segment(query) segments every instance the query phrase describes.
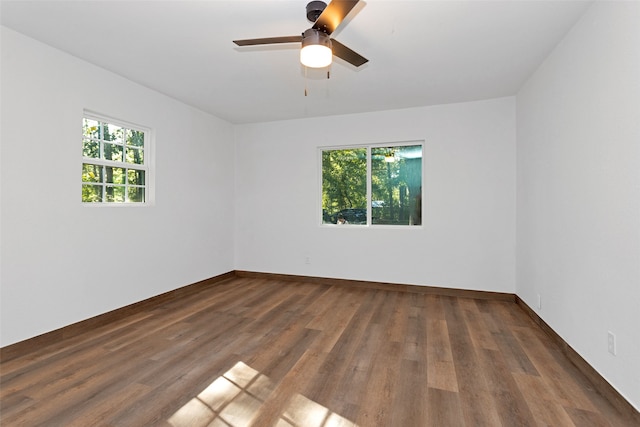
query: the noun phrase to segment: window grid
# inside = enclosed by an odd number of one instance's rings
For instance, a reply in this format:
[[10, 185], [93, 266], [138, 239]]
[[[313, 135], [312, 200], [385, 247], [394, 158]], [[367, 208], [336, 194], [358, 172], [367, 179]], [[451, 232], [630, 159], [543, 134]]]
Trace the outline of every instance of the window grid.
[[149, 184], [148, 151], [149, 131], [110, 119], [85, 113], [83, 120], [83, 129], [82, 146], [83, 152], [82, 175], [82, 202], [90, 204], [145, 204], [148, 200]]

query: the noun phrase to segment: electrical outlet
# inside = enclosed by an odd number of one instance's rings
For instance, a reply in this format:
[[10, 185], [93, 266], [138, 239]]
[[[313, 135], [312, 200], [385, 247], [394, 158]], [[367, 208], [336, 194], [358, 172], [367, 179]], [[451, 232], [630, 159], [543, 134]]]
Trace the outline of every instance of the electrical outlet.
[[615, 356], [616, 354], [616, 338], [614, 334], [610, 331], [608, 331], [608, 352]]
[[311, 264], [311, 258], [308, 256], [306, 256], [305, 259], [305, 264]]
[[541, 296], [539, 293], [537, 296], [537, 307], [540, 311], [541, 307], [542, 309], [541, 304]]

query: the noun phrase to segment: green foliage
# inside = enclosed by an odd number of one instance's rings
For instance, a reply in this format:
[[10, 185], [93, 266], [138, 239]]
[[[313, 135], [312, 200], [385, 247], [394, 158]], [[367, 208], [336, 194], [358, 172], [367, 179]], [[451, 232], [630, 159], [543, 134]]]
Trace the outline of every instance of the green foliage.
[[144, 132], [140, 131], [132, 130], [127, 130], [127, 134], [126, 141], [127, 145], [135, 147], [140, 147], [138, 148], [144, 147]]
[[91, 203], [98, 202], [102, 202], [102, 186], [98, 185], [82, 185], [82, 201]]
[[411, 223], [418, 224], [417, 214], [417, 205], [421, 188], [421, 174], [422, 156], [414, 157], [420, 146], [398, 146], [396, 147], [381, 147], [372, 149], [372, 197], [377, 206], [373, 208], [373, 222], [380, 224], [389, 224], [406, 225]]
[[356, 149], [322, 151], [322, 172], [323, 182], [322, 207], [324, 212], [329, 215], [346, 208], [366, 208], [366, 176], [367, 172], [366, 151], [365, 147]]

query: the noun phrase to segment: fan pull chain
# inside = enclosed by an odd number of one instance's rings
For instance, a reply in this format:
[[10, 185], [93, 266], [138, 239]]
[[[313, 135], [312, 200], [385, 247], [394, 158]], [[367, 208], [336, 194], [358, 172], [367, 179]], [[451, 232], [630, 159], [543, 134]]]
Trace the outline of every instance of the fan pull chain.
[[308, 84], [307, 72], [307, 68], [308, 67], [304, 66], [304, 82], [305, 80], [304, 95], [305, 97], [308, 96], [308, 92], [307, 88]]

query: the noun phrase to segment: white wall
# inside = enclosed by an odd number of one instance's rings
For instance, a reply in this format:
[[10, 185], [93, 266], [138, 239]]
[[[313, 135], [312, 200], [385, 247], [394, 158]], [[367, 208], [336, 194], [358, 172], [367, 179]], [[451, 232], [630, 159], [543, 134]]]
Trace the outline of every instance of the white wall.
[[[2, 27], [1, 218], [1, 347], [233, 269], [233, 161], [233, 127], [225, 122]], [[80, 202], [81, 145], [81, 121], [84, 108], [153, 128], [156, 138], [156, 206], [144, 208], [86, 208]]]
[[[236, 126], [236, 269], [256, 271], [508, 292], [515, 293], [515, 98], [504, 98], [486, 101], [382, 112]], [[408, 227], [403, 229], [320, 226], [320, 179], [317, 147], [413, 140], [425, 139], [424, 201], [423, 228]], [[305, 256], [310, 258], [310, 264], [305, 264]]]
[[[542, 307], [537, 313], [636, 407], [640, 408], [640, 28], [640, 2], [604, 2], [593, 5], [517, 95], [517, 243], [517, 294], [535, 309], [538, 295], [542, 295]], [[613, 331], [617, 338], [617, 357], [607, 352], [607, 331]]]

